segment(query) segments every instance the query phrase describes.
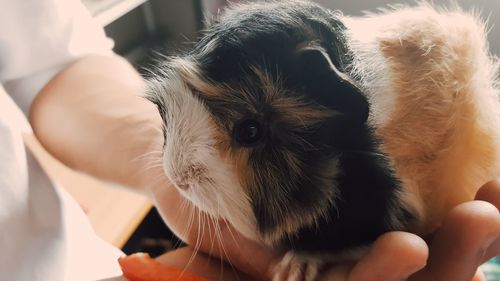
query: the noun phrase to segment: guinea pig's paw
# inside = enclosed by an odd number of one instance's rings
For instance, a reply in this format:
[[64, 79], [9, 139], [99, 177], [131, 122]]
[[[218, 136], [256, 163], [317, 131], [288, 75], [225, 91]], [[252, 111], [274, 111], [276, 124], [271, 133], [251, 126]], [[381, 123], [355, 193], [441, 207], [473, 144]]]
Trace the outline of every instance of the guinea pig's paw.
[[314, 281], [318, 280], [319, 271], [323, 264], [323, 262], [318, 258], [303, 256], [292, 251], [288, 251], [284, 256], [281, 261], [276, 267], [274, 271], [273, 281]]

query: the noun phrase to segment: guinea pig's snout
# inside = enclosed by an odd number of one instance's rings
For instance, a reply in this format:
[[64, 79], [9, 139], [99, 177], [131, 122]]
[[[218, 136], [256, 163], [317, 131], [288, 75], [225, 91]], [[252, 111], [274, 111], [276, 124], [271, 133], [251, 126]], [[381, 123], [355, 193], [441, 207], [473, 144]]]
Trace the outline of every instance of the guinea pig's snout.
[[196, 183], [200, 183], [206, 177], [205, 175], [207, 170], [204, 166], [197, 164], [193, 164], [188, 166], [184, 169], [173, 179], [175, 184], [178, 188], [182, 190], [186, 190], [192, 187], [192, 185]]
[[179, 189], [186, 190], [188, 190], [190, 186], [190, 184], [185, 182], [177, 182], [176, 185]]

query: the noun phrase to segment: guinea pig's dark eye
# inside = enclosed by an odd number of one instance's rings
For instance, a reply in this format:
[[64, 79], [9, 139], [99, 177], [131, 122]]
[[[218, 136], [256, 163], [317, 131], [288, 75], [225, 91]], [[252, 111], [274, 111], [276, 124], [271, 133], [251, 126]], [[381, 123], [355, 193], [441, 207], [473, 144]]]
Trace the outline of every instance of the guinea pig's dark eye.
[[262, 124], [258, 120], [252, 119], [244, 119], [238, 122], [237, 122], [233, 129], [233, 137], [235, 141], [239, 144], [243, 146], [252, 146], [258, 144], [262, 139], [264, 135], [264, 130]]

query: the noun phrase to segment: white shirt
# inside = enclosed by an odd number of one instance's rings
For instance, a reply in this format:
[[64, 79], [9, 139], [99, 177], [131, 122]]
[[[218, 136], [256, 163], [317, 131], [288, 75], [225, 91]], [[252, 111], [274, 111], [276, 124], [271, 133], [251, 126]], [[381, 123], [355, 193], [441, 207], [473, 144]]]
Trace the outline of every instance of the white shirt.
[[34, 98], [39, 91], [53, 76], [70, 63], [84, 55], [93, 54], [111, 54], [112, 41], [106, 38], [102, 28], [95, 23], [84, 6], [77, 0], [0, 0], [0, 218], [0, 281], [28, 280], [32, 281], [39, 280], [96, 280], [122, 274], [116, 260], [122, 254], [119, 250], [106, 243], [95, 235], [87, 218], [80, 207], [63, 189], [52, 183], [24, 144], [22, 138], [23, 133], [33, 133], [25, 117]]

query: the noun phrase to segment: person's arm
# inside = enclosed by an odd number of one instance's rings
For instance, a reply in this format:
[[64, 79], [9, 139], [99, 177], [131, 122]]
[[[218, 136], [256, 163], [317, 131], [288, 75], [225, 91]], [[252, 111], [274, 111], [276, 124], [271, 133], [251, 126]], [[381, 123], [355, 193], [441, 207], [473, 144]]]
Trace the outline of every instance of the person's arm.
[[[480, 264], [500, 253], [500, 215], [498, 211], [500, 207], [500, 182], [490, 182], [481, 188], [476, 197], [476, 201], [463, 203], [453, 209], [428, 243], [416, 235], [405, 232], [390, 232], [379, 237], [368, 254], [356, 263], [347, 263], [337, 264], [328, 269], [321, 277], [321, 281], [399, 281], [403, 280], [416, 281], [438, 280], [443, 281], [484, 281], [484, 277], [478, 269]], [[224, 242], [226, 261], [230, 261], [240, 270], [255, 276], [255, 280], [270, 280], [270, 268], [281, 260], [279, 256], [273, 256], [269, 250], [236, 234], [233, 236], [226, 225], [222, 225], [220, 240]], [[210, 276], [204, 274], [206, 268], [196, 263], [189, 264], [190, 256], [196, 254], [197, 245], [206, 251], [211, 239], [200, 240], [201, 245], [195, 243], [183, 250], [181, 255], [177, 252], [168, 253], [158, 258], [159, 262], [191, 271], [205, 277]], [[165, 216], [178, 231], [186, 228], [186, 221], [182, 222], [185, 216], [169, 208], [161, 208]], [[158, 194], [159, 206], [173, 206], [182, 205], [182, 200], [175, 199], [175, 191], [162, 190], [163, 196]], [[203, 264], [212, 268], [209, 272], [216, 273], [221, 264], [213, 261]], [[194, 223], [191, 228], [191, 235], [196, 236], [198, 224]], [[213, 251], [220, 251], [217, 241], [211, 242]], [[203, 253], [199, 259], [204, 258]]]
[[[135, 187], [150, 193], [167, 224], [185, 241], [192, 245], [196, 244], [198, 232], [195, 227], [184, 233], [189, 224], [190, 213], [183, 212], [187, 202], [168, 181], [162, 170], [160, 158], [163, 144], [162, 122], [156, 106], [142, 97], [144, 90], [144, 81], [134, 69], [124, 59], [117, 57], [90, 56], [75, 62], [52, 79], [41, 91], [31, 106], [30, 121], [36, 135], [43, 146], [53, 155], [67, 165], [97, 177]], [[230, 257], [238, 256], [240, 260], [234, 260], [235, 266], [247, 272], [260, 274], [267, 269], [267, 261], [271, 259], [271, 252], [235, 233], [236, 238], [227, 240], [224, 246], [228, 249]], [[207, 226], [209, 229], [199, 241], [204, 242], [200, 250], [220, 257], [224, 256], [223, 250], [216, 245], [212, 248], [215, 229]], [[247, 253], [251, 255], [254, 248], [259, 248], [260, 262], [254, 267], [245, 262]], [[223, 236], [228, 237], [228, 226], [219, 222]], [[199, 224], [195, 221], [190, 221], [194, 226]]]
[[[37, 136], [45, 147], [54, 155], [70, 166], [108, 180], [149, 190], [163, 217], [172, 230], [193, 247], [232, 262], [236, 268], [251, 275], [261, 278], [269, 274], [269, 267], [280, 259], [271, 250], [246, 239], [221, 222], [210, 222], [191, 215], [188, 203], [170, 184], [162, 172], [160, 158], [163, 140], [161, 129], [161, 119], [154, 105], [142, 97], [144, 82], [135, 70], [124, 60], [118, 57], [104, 57], [92, 56], [80, 60], [70, 66], [49, 82], [39, 95], [32, 106], [30, 120]], [[412, 277], [411, 281], [442, 280], [459, 281], [454, 277], [473, 273], [484, 257], [478, 253], [486, 248], [486, 257], [499, 253], [498, 241], [487, 247], [491, 240], [499, 238], [500, 216], [489, 203], [479, 201], [460, 206], [455, 210], [430, 244], [430, 258], [427, 266]], [[384, 281], [398, 280], [415, 272], [426, 264], [427, 246], [420, 237], [407, 233], [388, 233], [378, 240], [372, 250], [365, 258], [355, 265], [332, 268], [328, 281], [347, 280], [372, 280], [375, 273]], [[500, 185], [491, 183], [489, 188], [481, 190], [478, 198], [497, 204], [500, 200]], [[450, 262], [451, 252], [463, 258], [458, 262]], [[213, 242], [216, 238], [223, 243]], [[215, 223], [220, 227], [216, 232]]]
[[88, 56], [75, 62], [60, 73], [45, 86], [32, 104], [29, 118], [37, 138], [48, 151], [70, 167], [83, 171], [103, 179], [135, 187], [145, 188], [147, 180], [161, 172], [159, 165], [160, 150], [163, 139], [161, 128], [161, 120], [154, 105], [142, 97], [145, 83], [139, 74], [129, 63], [119, 56]]

